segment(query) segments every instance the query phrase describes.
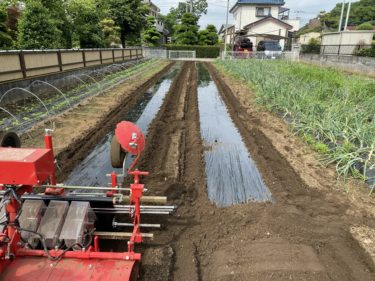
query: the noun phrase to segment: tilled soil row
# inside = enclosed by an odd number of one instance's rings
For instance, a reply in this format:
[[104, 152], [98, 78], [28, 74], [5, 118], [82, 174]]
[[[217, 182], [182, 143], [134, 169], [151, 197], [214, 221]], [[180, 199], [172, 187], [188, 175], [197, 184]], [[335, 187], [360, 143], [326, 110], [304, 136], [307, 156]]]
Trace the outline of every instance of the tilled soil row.
[[[130, 111], [143, 96], [144, 92], [159, 80], [171, 67], [173, 63], [168, 63], [156, 72], [154, 71], [147, 80], [137, 75], [125, 83], [125, 87], [121, 85], [110, 91], [100, 95], [80, 104], [74, 108], [67, 112], [48, 121], [55, 123], [54, 141], [55, 147], [56, 157], [58, 165], [57, 176], [59, 181], [65, 180], [69, 174], [77, 164], [83, 160], [87, 155], [110, 130], [113, 129], [116, 123], [122, 120], [125, 113]], [[43, 146], [43, 139], [45, 123], [32, 129], [28, 135], [23, 135], [22, 140], [23, 146], [34, 147], [39, 147]], [[32, 139], [28, 136], [31, 135]]]
[[177, 214], [167, 220], [163, 221], [168, 228], [156, 233], [153, 243], [148, 245], [144, 254], [142, 280], [200, 280], [200, 273], [199, 260], [196, 255], [196, 246], [190, 238], [189, 229], [196, 224], [194, 205], [200, 193], [205, 198], [205, 190], [204, 165], [202, 159], [203, 152], [200, 138], [197, 93], [197, 75], [194, 63], [185, 63], [172, 85], [158, 114], [151, 125], [147, 136], [146, 149], [141, 160], [142, 168], [151, 172], [151, 176], [144, 181], [153, 193], [169, 196], [170, 203], [178, 206]]

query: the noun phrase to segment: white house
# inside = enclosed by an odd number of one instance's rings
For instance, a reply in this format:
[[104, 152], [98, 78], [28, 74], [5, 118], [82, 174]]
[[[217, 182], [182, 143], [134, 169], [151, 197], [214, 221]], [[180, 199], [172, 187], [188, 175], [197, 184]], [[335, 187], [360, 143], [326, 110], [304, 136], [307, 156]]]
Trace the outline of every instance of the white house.
[[284, 7], [284, 0], [238, 0], [229, 12], [233, 14], [234, 18], [235, 33], [238, 35], [249, 37], [255, 47], [261, 40], [275, 40], [279, 41], [281, 46], [285, 46], [290, 39], [291, 33], [298, 30], [300, 26], [299, 20], [291, 20], [289, 17], [289, 9]]

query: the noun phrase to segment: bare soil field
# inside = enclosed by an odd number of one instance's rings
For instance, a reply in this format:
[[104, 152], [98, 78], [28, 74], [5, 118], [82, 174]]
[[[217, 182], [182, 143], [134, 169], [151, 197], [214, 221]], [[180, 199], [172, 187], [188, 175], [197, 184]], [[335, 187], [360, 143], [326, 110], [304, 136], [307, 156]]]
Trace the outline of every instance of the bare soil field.
[[[147, 281], [168, 280], [191, 281], [268, 280], [304, 280], [375, 281], [375, 268], [369, 248], [374, 247], [371, 229], [375, 229], [373, 200], [356, 188], [357, 182], [345, 184], [350, 193], [344, 193], [332, 169], [322, 167], [311, 150], [288, 130], [288, 126], [276, 117], [256, 106], [253, 95], [245, 86], [217, 71], [212, 64], [205, 64], [215, 83], [233, 121], [241, 134], [245, 144], [273, 196], [274, 202], [242, 204], [220, 209], [208, 199], [206, 188], [205, 164], [203, 157], [205, 148], [201, 140], [197, 88], [197, 70], [195, 62], [185, 62], [176, 77], [157, 115], [150, 125], [146, 139], [146, 147], [140, 161], [142, 169], [147, 170], [152, 174], [143, 181], [153, 195], [167, 195], [170, 203], [178, 206], [177, 212], [172, 216], [161, 221], [166, 228], [154, 233], [154, 240], [141, 245], [142, 254], [141, 280]], [[64, 177], [113, 126], [120, 118], [119, 112], [129, 111], [139, 95], [157, 80], [171, 66], [165, 63], [158, 68], [133, 79], [109, 93], [94, 98], [55, 119], [57, 155], [61, 166], [60, 179]], [[40, 146], [43, 142], [38, 140], [43, 134], [42, 126], [31, 131], [34, 140], [24, 139], [24, 146]]]
[[[233, 119], [274, 198], [274, 203], [253, 203], [224, 208], [218, 208], [208, 200], [205, 186], [204, 165], [202, 154], [204, 149], [200, 140], [199, 119], [197, 108], [196, 71], [194, 63], [187, 63], [173, 85], [160, 112], [153, 122], [147, 138], [146, 152], [142, 160], [143, 168], [150, 170], [152, 176], [146, 180], [146, 185], [161, 194], [166, 194], [178, 208], [177, 214], [168, 220], [167, 230], [155, 233], [155, 239], [150, 246], [152, 250], [173, 247], [173, 264], [152, 264], [155, 256], [147, 254], [150, 249], [146, 247], [143, 280], [165, 280], [166, 270], [171, 269], [168, 280], [375, 280], [374, 265], [370, 256], [353, 236], [350, 229], [354, 224], [374, 228], [372, 205], [362, 202], [362, 208], [353, 207], [346, 195], [334, 189], [335, 175], [321, 167], [312, 155], [305, 155], [308, 149], [301, 143], [297, 151], [284, 156], [273, 142], [283, 142], [283, 149], [291, 151], [295, 149], [292, 141], [298, 141], [294, 137], [288, 142], [290, 136], [285, 125], [265, 122], [265, 115], [253, 114], [247, 107], [243, 106], [219, 73], [210, 64], [206, 65], [214, 79]], [[305, 165], [303, 169], [295, 169], [297, 159]], [[274, 134], [265, 135], [263, 126]], [[147, 271], [152, 267], [152, 275]]]
[[123, 83], [118, 85], [112, 89], [96, 96], [86, 99], [73, 108], [38, 125], [22, 136], [22, 147], [44, 147], [44, 129], [49, 128], [53, 129], [55, 153], [59, 169], [57, 174], [60, 181], [63, 181], [76, 164], [80, 162], [105, 134], [114, 127], [117, 122], [121, 120], [121, 115], [125, 112], [129, 111], [142, 96], [142, 94], [162, 76], [171, 66], [170, 62], [163, 61], [154, 68], [146, 70], [145, 72], [134, 75]]

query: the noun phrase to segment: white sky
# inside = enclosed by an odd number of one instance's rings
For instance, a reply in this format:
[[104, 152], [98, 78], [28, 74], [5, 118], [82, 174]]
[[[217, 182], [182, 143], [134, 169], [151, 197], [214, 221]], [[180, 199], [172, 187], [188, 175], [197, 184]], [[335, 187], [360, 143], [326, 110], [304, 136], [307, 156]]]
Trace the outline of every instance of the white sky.
[[[337, 0], [285, 0], [285, 7], [291, 8], [290, 15], [292, 19], [298, 16], [301, 18], [301, 28], [310, 19], [314, 17], [322, 10], [330, 11], [337, 3], [343, 1]], [[218, 28], [223, 24], [225, 24], [226, 18], [226, 0], [207, 0], [208, 4], [208, 11], [207, 15], [202, 15], [199, 25], [204, 28], [208, 24], [214, 24]], [[152, 0], [161, 10], [162, 14], [167, 14], [171, 7], [176, 7], [178, 2], [182, 1], [184, 0]], [[233, 23], [233, 16], [229, 13], [229, 23]], [[230, 9], [236, 1], [237, 0], [230, 0]]]

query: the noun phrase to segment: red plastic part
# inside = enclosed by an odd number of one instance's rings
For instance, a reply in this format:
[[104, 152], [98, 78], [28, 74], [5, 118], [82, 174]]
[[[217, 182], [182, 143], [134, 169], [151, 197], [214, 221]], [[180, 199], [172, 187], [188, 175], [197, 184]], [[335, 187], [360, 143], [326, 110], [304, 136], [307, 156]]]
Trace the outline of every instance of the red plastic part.
[[133, 123], [127, 121], [123, 121], [119, 123], [118, 123], [115, 130], [115, 134], [117, 139], [124, 151], [128, 152], [134, 155], [140, 154], [141, 151], [143, 151], [145, 144], [145, 139], [143, 134], [139, 127], [137, 126]]
[[52, 151], [49, 149], [5, 148], [0, 148], [0, 184], [21, 185], [27, 185], [32, 186], [40, 184], [44, 182], [49, 178], [51, 174], [54, 174], [54, 159]]

